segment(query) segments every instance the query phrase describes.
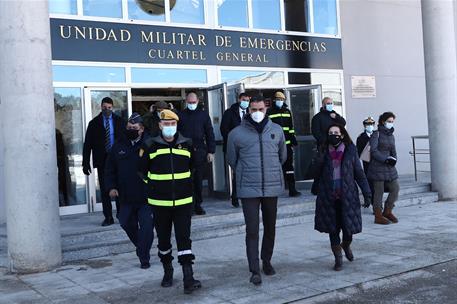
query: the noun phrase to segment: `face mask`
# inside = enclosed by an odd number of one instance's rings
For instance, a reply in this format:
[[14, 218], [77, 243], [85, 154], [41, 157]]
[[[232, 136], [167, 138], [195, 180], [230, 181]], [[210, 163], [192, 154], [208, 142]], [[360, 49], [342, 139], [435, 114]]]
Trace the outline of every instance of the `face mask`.
[[335, 147], [338, 147], [336, 146], [340, 145], [341, 141], [341, 136], [339, 135], [328, 135], [328, 139], [329, 143]]
[[192, 103], [194, 104], [188, 103], [187, 106], [189, 110], [193, 111], [197, 109], [197, 103]]
[[172, 137], [176, 134], [177, 128], [177, 126], [163, 126], [162, 132], [163, 136], [168, 138]]
[[385, 122], [384, 126], [388, 129], [392, 129], [394, 125], [393, 123]]
[[134, 140], [138, 138], [139, 136], [138, 130], [132, 129], [127, 129], [126, 131], [126, 135], [129, 140]]
[[365, 127], [366, 132], [371, 133], [373, 132], [374, 128], [374, 126], [373, 125], [369, 125]]
[[260, 111], [255, 111], [257, 112], [251, 113], [251, 115], [252, 119], [256, 122], [259, 123], [264, 119], [265, 115], [264, 113]]
[[103, 109], [102, 111], [103, 115], [107, 117], [111, 116], [112, 112], [112, 110], [108, 109]]
[[326, 104], [326, 106], [325, 107], [328, 112], [332, 112], [333, 110], [333, 104]]
[[285, 101], [281, 100], [277, 99], [279, 100], [275, 100], [275, 104], [278, 108], [282, 108], [282, 107], [284, 103], [284, 102]]
[[242, 109], [246, 109], [249, 105], [249, 101], [241, 100], [240, 102], [240, 106]]

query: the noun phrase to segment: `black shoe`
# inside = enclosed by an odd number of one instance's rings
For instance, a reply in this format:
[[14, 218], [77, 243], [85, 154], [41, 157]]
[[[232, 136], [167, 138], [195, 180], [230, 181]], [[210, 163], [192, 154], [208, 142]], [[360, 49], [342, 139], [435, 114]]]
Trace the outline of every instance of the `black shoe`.
[[141, 262], [141, 264], [140, 268], [142, 269], [146, 269], [150, 268], [150, 263], [148, 262]]
[[200, 281], [194, 279], [193, 274], [192, 264], [184, 264], [186, 265], [182, 265], [183, 275], [184, 289], [184, 293], [187, 294], [191, 294], [194, 290], [198, 289], [202, 286]]
[[236, 208], [238, 208], [240, 205], [238, 199], [232, 199], [232, 206]]
[[114, 224], [114, 219], [112, 218], [105, 218], [101, 225], [102, 226], [108, 226]]
[[272, 276], [270, 275], [275, 275], [276, 273], [275, 269], [273, 267], [269, 261], [263, 261], [263, 272], [266, 274], [264, 275]]
[[261, 284], [262, 282], [262, 281], [261, 277], [259, 273], [253, 273], [250, 279], [250, 282], [255, 285], [257, 286]]
[[297, 191], [289, 191], [289, 197], [297, 197], [301, 195], [301, 192]]
[[173, 282], [173, 274], [174, 270], [171, 263], [167, 264], [163, 264], [164, 273], [163, 278], [161, 284], [162, 287], [171, 287]]
[[196, 206], [194, 209], [194, 213], [197, 215], [205, 215], [206, 213], [206, 211], [200, 206]]

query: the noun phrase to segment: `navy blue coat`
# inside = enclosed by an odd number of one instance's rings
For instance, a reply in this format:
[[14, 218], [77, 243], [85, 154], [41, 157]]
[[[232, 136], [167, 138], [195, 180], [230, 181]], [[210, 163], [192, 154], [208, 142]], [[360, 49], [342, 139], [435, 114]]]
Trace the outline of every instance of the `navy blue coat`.
[[179, 114], [178, 131], [185, 137], [192, 139], [194, 151], [192, 155], [194, 163], [202, 163], [206, 162], [206, 156], [208, 152], [214, 154], [216, 146], [213, 127], [208, 112], [204, 111], [200, 108], [195, 109], [197, 110], [192, 111], [188, 109], [183, 110]]
[[[346, 147], [341, 165], [342, 185], [342, 196], [341, 200], [342, 208], [342, 230], [350, 234], [355, 234], [362, 231], [361, 205], [359, 197], [358, 184], [365, 195], [371, 196], [370, 188], [359, 159], [355, 145], [352, 144]], [[333, 173], [333, 167], [331, 159], [327, 149], [324, 158], [322, 170], [319, 181], [319, 192], [316, 199], [315, 222], [315, 229], [321, 232], [329, 233], [333, 233], [337, 232], [335, 203], [332, 197]]]
[[138, 173], [139, 160], [140, 160], [139, 152], [144, 140], [143, 138], [132, 146], [131, 141], [126, 139], [122, 139], [114, 144], [110, 153], [108, 156], [105, 167], [105, 185], [107, 190], [116, 189], [118, 190], [120, 203], [135, 204], [139, 204], [146, 203], [147, 199], [146, 184], [140, 177]]

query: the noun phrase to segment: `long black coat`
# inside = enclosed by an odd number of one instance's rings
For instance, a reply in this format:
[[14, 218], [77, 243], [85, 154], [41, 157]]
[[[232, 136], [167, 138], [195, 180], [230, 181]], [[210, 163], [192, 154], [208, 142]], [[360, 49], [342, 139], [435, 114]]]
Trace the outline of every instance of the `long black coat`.
[[[91, 152], [93, 152], [93, 168], [103, 168], [107, 155], [105, 148], [105, 128], [102, 113], [101, 113], [90, 121], [88, 127], [86, 131], [85, 139], [83, 149], [83, 167], [88, 167], [89, 165]], [[126, 125], [125, 121], [119, 116], [113, 113], [112, 115], [113, 119], [114, 132], [115, 142], [122, 139]]]
[[[235, 128], [240, 125], [241, 121], [240, 112], [239, 113], [240, 106], [239, 108], [239, 103], [235, 103], [228, 109], [224, 112], [221, 122], [220, 127], [220, 131], [224, 141], [223, 148], [224, 154], [227, 150], [227, 144], [228, 136], [229, 132]], [[248, 109], [246, 109], [246, 113], [248, 113]]]
[[[343, 159], [341, 164], [342, 192], [341, 205], [342, 203], [342, 230], [353, 235], [362, 231], [361, 205], [357, 183], [365, 195], [371, 196], [370, 188], [360, 163], [355, 145], [351, 144], [345, 148]], [[331, 158], [327, 149], [324, 157], [322, 170], [319, 181], [319, 192], [316, 199], [315, 222], [315, 229], [321, 232], [330, 233], [337, 232], [336, 222], [336, 212], [334, 199], [332, 198], [333, 172], [333, 167]]]
[[[323, 108], [321, 108], [319, 113], [314, 116], [312, 120], [312, 134], [320, 146], [324, 142], [327, 137], [328, 128], [333, 124], [338, 124], [344, 126], [347, 124], [344, 118], [334, 111], [330, 112], [327, 111]], [[333, 112], [337, 117], [333, 118], [330, 116]]]

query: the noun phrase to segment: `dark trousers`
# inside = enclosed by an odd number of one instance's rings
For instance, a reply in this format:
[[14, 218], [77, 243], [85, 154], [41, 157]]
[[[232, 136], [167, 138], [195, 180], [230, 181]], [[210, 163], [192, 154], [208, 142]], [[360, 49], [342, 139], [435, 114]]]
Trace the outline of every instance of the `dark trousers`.
[[373, 208], [377, 208], [382, 209], [382, 205], [383, 195], [386, 189], [388, 191], [388, 196], [384, 204], [384, 208], [393, 209], [395, 205], [395, 203], [398, 199], [399, 193], [399, 184], [397, 179], [390, 181], [373, 181], [373, 189], [374, 187], [373, 196]]
[[158, 255], [162, 263], [168, 264], [173, 260], [171, 238], [172, 225], [174, 225], [175, 237], [178, 250], [178, 262], [182, 265], [187, 264], [191, 264], [195, 257], [192, 253], [191, 248], [191, 241], [190, 237], [191, 229], [192, 203], [174, 207], [153, 206], [154, 222], [158, 239]]
[[337, 231], [329, 234], [329, 235], [331, 246], [341, 245], [340, 233], [342, 229], [343, 232], [343, 242], [348, 242], [348, 243], [352, 242], [352, 234], [348, 233], [344, 227], [343, 228], [342, 211], [342, 202], [338, 200], [334, 202], [335, 206], [336, 216], [336, 227]]
[[260, 273], [259, 260], [259, 206], [262, 211], [262, 215], [264, 231], [261, 250], [261, 260], [270, 262], [273, 253], [275, 238], [275, 232], [277, 209], [277, 197], [261, 197], [257, 198], [241, 198], [246, 227], [246, 249], [250, 272], [255, 273]]
[[[238, 199], [237, 197], [236, 184], [236, 177], [235, 170], [232, 170], [232, 188], [231, 197], [232, 201], [234, 201]], [[229, 170], [231, 170], [230, 168]]]
[[203, 202], [202, 195], [202, 183], [204, 170], [205, 168], [204, 163], [196, 163], [198, 164], [194, 164], [193, 170], [193, 174], [192, 179], [193, 177], [193, 201], [195, 206], [197, 207], [201, 206], [202, 200]]
[[149, 262], [150, 258], [150, 251], [153, 241], [154, 234], [153, 229], [154, 223], [152, 215], [152, 207], [146, 203], [142, 204], [136, 204], [122, 203], [121, 206], [119, 216], [119, 221], [121, 226], [137, 249], [137, 254], [141, 262]]
[[[103, 212], [105, 219], [111, 219], [112, 217], [112, 208], [111, 199], [109, 196], [109, 189], [106, 189], [104, 175], [104, 167], [98, 167], [97, 170], [101, 196]], [[120, 208], [118, 200], [116, 200], [116, 217], [118, 217], [119, 212]]]
[[[365, 175], [368, 176], [368, 172], [369, 162], [367, 162], [363, 161], [363, 167]], [[373, 182], [372, 180], [368, 180], [368, 182], [370, 189], [372, 193], [373, 196], [374, 194], [374, 187]]]
[[286, 161], [283, 165], [282, 167], [286, 184], [286, 185], [291, 193], [292, 192], [296, 191], [295, 188], [295, 179], [293, 161], [293, 149], [291, 145], [287, 145], [287, 157]]

